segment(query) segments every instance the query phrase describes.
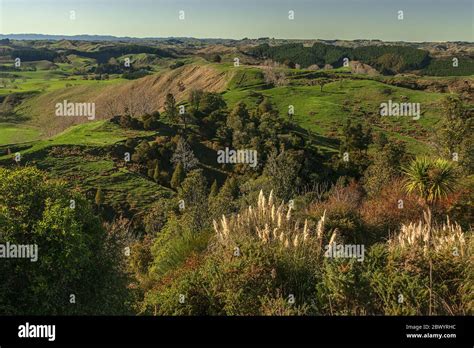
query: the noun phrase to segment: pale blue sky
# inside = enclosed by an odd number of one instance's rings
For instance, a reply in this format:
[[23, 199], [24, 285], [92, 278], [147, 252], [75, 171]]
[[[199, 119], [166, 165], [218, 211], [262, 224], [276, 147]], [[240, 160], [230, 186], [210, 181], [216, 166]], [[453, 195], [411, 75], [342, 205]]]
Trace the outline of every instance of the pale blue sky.
[[[224, 38], [265, 37], [315, 39], [371, 39], [417, 41], [474, 41], [473, 18], [473, 0], [290, 0], [20, 0], [0, 0], [0, 34], [21, 33], [62, 34], [67, 35], [88, 34], [143, 37], [163, 37], [176, 36]], [[288, 10], [295, 10], [295, 21], [288, 20]], [[404, 10], [404, 21], [397, 20], [397, 10]], [[185, 10], [185, 21], [180, 21], [177, 15], [180, 10]], [[70, 20], [70, 10], [75, 10], [76, 20]]]

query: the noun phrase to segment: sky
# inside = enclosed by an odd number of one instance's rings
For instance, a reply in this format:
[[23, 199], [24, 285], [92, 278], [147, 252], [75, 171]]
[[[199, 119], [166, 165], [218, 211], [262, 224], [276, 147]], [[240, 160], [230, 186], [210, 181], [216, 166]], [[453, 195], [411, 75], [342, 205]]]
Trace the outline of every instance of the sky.
[[[293, 39], [379, 39], [389, 41], [474, 41], [474, 0], [0, 0], [0, 34], [36, 33], [41, 34], [77, 35], [83, 34], [140, 37], [185, 37], [208, 38], [232, 38], [236, 39], [266, 37]], [[294, 20], [289, 20], [289, 11], [294, 11]], [[179, 19], [180, 11], [184, 11], [184, 20]], [[403, 11], [403, 20], [398, 19], [399, 11]]]

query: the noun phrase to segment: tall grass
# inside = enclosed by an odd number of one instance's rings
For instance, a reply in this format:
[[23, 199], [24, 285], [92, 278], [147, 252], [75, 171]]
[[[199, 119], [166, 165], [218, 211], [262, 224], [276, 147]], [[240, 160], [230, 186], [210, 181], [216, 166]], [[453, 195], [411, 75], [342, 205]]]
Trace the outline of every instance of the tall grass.
[[415, 249], [422, 250], [425, 256], [431, 248], [435, 252], [439, 252], [445, 250], [453, 252], [462, 257], [467, 253], [467, 245], [465, 235], [461, 227], [458, 223], [450, 221], [449, 217], [441, 224], [432, 224], [431, 219], [431, 213], [428, 211], [424, 211], [424, 220], [417, 223], [402, 224], [400, 231], [397, 235], [392, 237], [388, 243], [390, 248], [411, 249]]
[[[246, 236], [257, 240], [264, 244], [274, 244], [279, 245], [285, 248], [297, 248], [305, 244], [312, 243], [316, 243], [322, 246], [323, 239], [325, 236], [325, 211], [313, 230], [311, 229], [306, 218], [303, 222], [294, 219], [292, 215], [293, 209], [291, 205], [287, 205], [282, 202], [277, 206], [274, 200], [273, 190], [267, 199], [261, 190], [256, 207], [250, 206], [240, 213], [229, 218], [223, 215], [218, 223], [215, 219], [213, 222], [214, 229], [216, 233], [218, 242], [223, 245], [230, 245], [235, 244], [237, 239]], [[334, 242], [336, 238], [337, 231], [334, 231], [330, 240]]]

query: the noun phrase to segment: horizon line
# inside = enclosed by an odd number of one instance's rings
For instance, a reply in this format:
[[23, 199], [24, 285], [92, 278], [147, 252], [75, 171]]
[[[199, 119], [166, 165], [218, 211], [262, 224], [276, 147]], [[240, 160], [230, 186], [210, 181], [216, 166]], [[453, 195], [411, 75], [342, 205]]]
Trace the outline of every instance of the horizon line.
[[[54, 34], [32, 33], [14, 33], [4, 34], [0, 33], [0, 37], [17, 36], [37, 35], [38, 36], [50, 36], [52, 37], [57, 36], [67, 38], [71, 38], [83, 36], [96, 37], [107, 37], [119, 39], [151, 40], [156, 39], [185, 39], [208, 40], [231, 40], [235, 41], [252, 40], [261, 40], [265, 39], [270, 40], [304, 40], [313, 41], [317, 40], [324, 41], [372, 41], [387, 42], [391, 43], [395, 42], [414, 43], [455, 43], [459, 42], [466, 43], [474, 43], [474, 41], [458, 40], [432, 41], [420, 41], [398, 40], [386, 40], [371, 38], [345, 39], [341, 38], [323, 39], [325, 38], [299, 38], [265, 37], [252, 38], [248, 37], [241, 38], [209, 37], [178, 36], [147, 36], [143, 37], [133, 36], [119, 36], [108, 34], [75, 34], [71, 35], [63, 34]], [[84, 40], [79, 38], [79, 42]], [[36, 39], [28, 39], [32, 41]], [[26, 40], [24, 39], [16, 39], [19, 40]]]

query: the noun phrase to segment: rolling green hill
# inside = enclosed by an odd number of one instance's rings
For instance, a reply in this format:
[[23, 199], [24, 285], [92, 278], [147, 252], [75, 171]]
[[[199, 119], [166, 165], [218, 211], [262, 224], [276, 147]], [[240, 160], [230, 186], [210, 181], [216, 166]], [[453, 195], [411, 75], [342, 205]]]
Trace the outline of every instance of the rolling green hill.
[[[117, 211], [127, 212], [130, 208], [141, 212], [160, 197], [170, 197], [173, 193], [170, 189], [163, 187], [128, 169], [124, 162], [120, 162], [110, 156], [111, 147], [120, 142], [124, 142], [126, 138], [147, 139], [153, 136], [156, 132], [125, 130], [107, 121], [99, 121], [75, 126], [51, 139], [33, 142], [17, 147], [10, 147], [13, 152], [19, 151], [22, 157], [21, 164], [34, 164], [39, 168], [48, 171], [52, 177], [64, 180], [74, 188], [78, 189], [93, 197], [97, 188], [102, 186], [105, 196], [105, 204]], [[9, 165], [12, 161], [12, 155], [2, 155], [0, 159], [0, 165]], [[0, 147], [0, 151], [4, 153], [7, 147]]]
[[[53, 63], [48, 61], [32, 61], [19, 71], [10, 69], [11, 62], [3, 63], [9, 70], [0, 73], [3, 86], [0, 90], [3, 112], [0, 117], [0, 165], [12, 165], [12, 154], [6, 155], [7, 148], [12, 153], [19, 151], [22, 155], [22, 164], [31, 163], [49, 172], [51, 176], [64, 179], [93, 198], [96, 187], [103, 187], [108, 207], [125, 212], [132, 210], [136, 213], [144, 210], [160, 197], [174, 195], [173, 191], [140, 174], [118, 158], [111, 156], [115, 147], [120, 146], [128, 139], [151, 140], [161, 133], [153, 131], [127, 130], [105, 120], [101, 107], [118, 98], [123, 104], [130, 98], [140, 97], [154, 110], [162, 110], [166, 93], [172, 93], [178, 102], [186, 102], [192, 89], [201, 89], [221, 93], [230, 110], [239, 102], [244, 102], [252, 110], [265, 98], [270, 101], [284, 118], [288, 118], [288, 107], [294, 107], [294, 120], [301, 134], [310, 133], [321, 153], [328, 155], [337, 153], [343, 126], [350, 115], [371, 127], [373, 131], [385, 133], [389, 139], [403, 140], [412, 154], [431, 153], [430, 137], [441, 115], [440, 103], [446, 94], [406, 83], [403, 77], [375, 77], [353, 74], [346, 68], [315, 71], [278, 66], [273, 70], [285, 75], [285, 82], [275, 86], [266, 77], [268, 67], [256, 65], [234, 66], [231, 55], [225, 56], [222, 63], [212, 63], [200, 56], [184, 55], [176, 59], [170, 55], [153, 49], [142, 52], [136, 47], [115, 49], [103, 44], [96, 47], [62, 42], [55, 45], [68, 50], [67, 61]], [[99, 121], [91, 122], [83, 119], [58, 126], [57, 119], [53, 119], [54, 105], [58, 100], [81, 101], [98, 101]], [[92, 72], [98, 61], [105, 61], [112, 56], [122, 65], [125, 56], [140, 65], [151, 65], [152, 75], [128, 82], [117, 74], [110, 74], [106, 79]], [[422, 116], [418, 121], [407, 117], [380, 117], [379, 111], [380, 104], [388, 101], [420, 103]], [[227, 175], [208, 159], [215, 154], [204, 140], [195, 148], [203, 168], [221, 181]], [[5, 95], [22, 94], [18, 102], [7, 106]], [[24, 50], [25, 54], [33, 56], [39, 52], [36, 48], [32, 51]], [[460, 78], [450, 77], [448, 83], [457, 83]], [[440, 84], [449, 79], [432, 79]], [[65, 130], [58, 134], [52, 128]], [[323, 88], [318, 83], [325, 81]], [[415, 52], [407, 49], [406, 54]], [[330, 58], [331, 52], [325, 52]]]

